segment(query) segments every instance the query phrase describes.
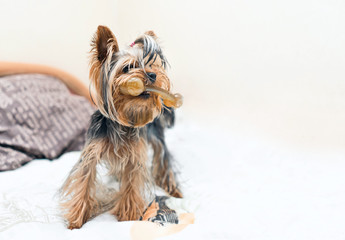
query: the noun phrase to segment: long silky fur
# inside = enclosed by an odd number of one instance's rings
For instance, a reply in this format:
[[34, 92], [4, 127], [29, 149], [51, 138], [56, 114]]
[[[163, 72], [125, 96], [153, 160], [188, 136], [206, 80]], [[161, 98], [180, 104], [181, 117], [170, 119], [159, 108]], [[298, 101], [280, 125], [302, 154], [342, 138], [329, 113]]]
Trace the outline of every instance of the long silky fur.
[[100, 161], [105, 145], [104, 140], [100, 139], [100, 140], [87, 143], [81, 155], [80, 161], [74, 166], [65, 182], [64, 183], [61, 189], [62, 197], [64, 200], [61, 205], [64, 212], [65, 218], [69, 220], [69, 227], [70, 229], [79, 227], [90, 218], [92, 218], [99, 210], [98, 202], [95, 198], [96, 188], [95, 190], [96, 182], [96, 164]]
[[[61, 189], [62, 207], [70, 229], [79, 228], [89, 219], [105, 211], [109, 211], [117, 217], [119, 221], [128, 220], [136, 220], [140, 217], [148, 203], [146, 192], [151, 189], [154, 183], [166, 190], [171, 196], [182, 197], [176, 178], [173, 164], [173, 160], [164, 140], [164, 128], [174, 126], [174, 110], [163, 105], [161, 99], [156, 95], [150, 95], [150, 99], [145, 99], [122, 95], [119, 91], [119, 86], [133, 76], [148, 81], [147, 71], [155, 71], [156, 77], [155, 86], [170, 90], [170, 81], [166, 74], [165, 69], [167, 62], [153, 32], [149, 32], [135, 40], [135, 46], [120, 51], [115, 37], [107, 27], [99, 26], [91, 44], [90, 71], [91, 86], [93, 91], [98, 109], [92, 116], [89, 129], [87, 133], [87, 140], [79, 161], [73, 168]], [[97, 182], [97, 164], [101, 164], [107, 167], [109, 175], [116, 177], [121, 185], [118, 192], [103, 188], [102, 183]], [[153, 166], [151, 170], [147, 168], [147, 149], [150, 145], [154, 151]], [[125, 67], [129, 69], [128, 73], [122, 72]]]

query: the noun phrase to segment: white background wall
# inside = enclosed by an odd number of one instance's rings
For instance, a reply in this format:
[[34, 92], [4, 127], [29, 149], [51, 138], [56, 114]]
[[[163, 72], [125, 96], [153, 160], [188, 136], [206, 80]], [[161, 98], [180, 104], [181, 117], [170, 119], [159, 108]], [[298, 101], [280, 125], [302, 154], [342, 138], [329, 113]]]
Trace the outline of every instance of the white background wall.
[[112, 28], [121, 45], [129, 44], [138, 35], [149, 29], [153, 29], [162, 40], [165, 52], [171, 65], [170, 74], [176, 92], [181, 92], [185, 97], [184, 114], [197, 122], [210, 124], [210, 128], [224, 128], [244, 134], [252, 134], [296, 148], [302, 147], [307, 150], [344, 151], [345, 141], [345, 126], [345, 2], [334, 0], [296, 0], [284, 1], [262, 0], [239, 0], [219, 1], [177, 0], [81, 1], [42, 1], [15, 0], [17, 1], [1, 1], [0, 27], [1, 26], [0, 60], [11, 60], [43, 63], [56, 66], [66, 70], [85, 80], [87, 76], [87, 54], [91, 37], [98, 24], [106, 24]]
[[88, 61], [87, 56], [89, 49], [90, 41], [99, 24], [107, 24], [111, 26], [117, 21], [115, 11], [116, 2], [109, 0], [86, 1], [80, 0], [59, 0], [55, 1], [47, 0], [0, 0], [0, 59], [3, 61], [16, 61], [38, 63], [56, 66], [73, 74], [88, 82]]

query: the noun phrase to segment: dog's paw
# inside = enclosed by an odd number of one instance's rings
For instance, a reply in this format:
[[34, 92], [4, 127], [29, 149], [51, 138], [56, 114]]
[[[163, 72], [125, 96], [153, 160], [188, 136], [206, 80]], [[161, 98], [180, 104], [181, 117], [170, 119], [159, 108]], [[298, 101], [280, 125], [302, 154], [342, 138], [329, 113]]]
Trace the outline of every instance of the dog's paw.
[[114, 207], [110, 212], [111, 214], [115, 215], [118, 221], [131, 221], [138, 220], [142, 214], [144, 210], [145, 206], [145, 202], [141, 199], [135, 198], [128, 196], [123, 196], [122, 198], [117, 201]]
[[82, 228], [80, 227], [84, 224], [80, 223], [81, 224], [72, 223], [74, 224], [69, 224], [68, 227], [68, 229], [73, 230], [73, 229], [77, 229]]
[[75, 198], [69, 201], [71, 202], [64, 203], [66, 204], [70, 204], [70, 207], [67, 208], [67, 206], [65, 205], [65, 209], [68, 211], [65, 215], [65, 217], [69, 223], [68, 226], [69, 229], [77, 229], [81, 228], [83, 224], [89, 220], [92, 216], [95, 209], [95, 205], [96, 204], [91, 201], [79, 200], [78, 202]]

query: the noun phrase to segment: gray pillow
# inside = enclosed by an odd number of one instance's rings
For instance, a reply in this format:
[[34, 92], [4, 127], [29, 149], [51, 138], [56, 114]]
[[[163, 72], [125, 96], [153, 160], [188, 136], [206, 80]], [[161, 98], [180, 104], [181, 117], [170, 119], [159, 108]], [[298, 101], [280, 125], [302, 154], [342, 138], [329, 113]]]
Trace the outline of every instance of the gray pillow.
[[50, 76], [37, 74], [19, 74], [0, 77], [0, 171], [15, 169], [28, 162], [34, 159], [41, 158], [53, 159], [68, 151], [79, 150], [83, 147], [85, 140], [85, 134], [89, 124], [89, 120], [91, 115], [95, 109], [91, 105], [85, 98], [70, 93], [68, 89], [62, 82], [55, 78]]

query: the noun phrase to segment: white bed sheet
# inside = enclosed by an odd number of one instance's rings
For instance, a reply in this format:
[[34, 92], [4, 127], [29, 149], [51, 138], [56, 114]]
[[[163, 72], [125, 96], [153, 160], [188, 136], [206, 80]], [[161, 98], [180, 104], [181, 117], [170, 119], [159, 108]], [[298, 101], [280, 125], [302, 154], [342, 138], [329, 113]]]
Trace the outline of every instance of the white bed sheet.
[[[343, 153], [333, 151], [296, 149], [273, 142], [253, 134], [243, 134], [239, 131], [222, 132], [196, 126], [195, 123], [178, 119], [176, 128], [167, 131], [167, 143], [180, 165], [182, 183], [185, 199], [180, 203], [186, 210], [194, 212], [196, 222], [180, 232], [161, 239], [243, 239], [247, 240], [274, 239], [329, 239], [336, 240], [345, 239], [345, 179], [344, 175], [345, 159]], [[12, 240], [27, 239], [71, 239], [75, 240], [108, 239], [130, 239], [131, 222], [117, 222], [113, 216], [104, 214], [88, 222], [80, 229], [68, 230], [59, 212], [56, 194], [68, 172], [78, 159], [80, 152], [66, 153], [56, 161], [36, 160], [14, 171], [0, 173], [0, 239]]]

